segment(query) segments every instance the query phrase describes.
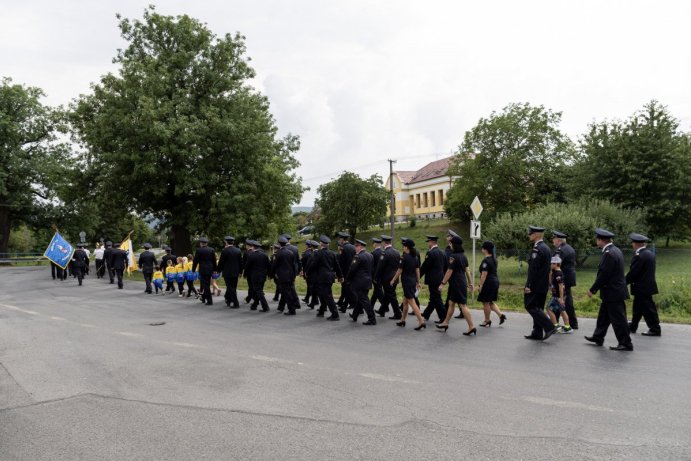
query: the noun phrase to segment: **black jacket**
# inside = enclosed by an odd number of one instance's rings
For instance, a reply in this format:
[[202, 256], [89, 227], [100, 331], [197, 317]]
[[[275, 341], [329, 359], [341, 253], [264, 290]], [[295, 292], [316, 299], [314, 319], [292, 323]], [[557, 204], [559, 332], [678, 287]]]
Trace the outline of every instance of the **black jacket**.
[[624, 273], [624, 259], [621, 250], [612, 244], [609, 244], [603, 251], [595, 280], [590, 290], [591, 294], [600, 291], [600, 298], [605, 302], [619, 302], [630, 298], [626, 285], [626, 279]]
[[295, 254], [289, 246], [284, 246], [277, 251], [273, 260], [271, 272], [271, 275], [277, 279], [279, 283], [288, 283], [294, 281], [296, 276], [296, 271], [297, 265], [295, 260], [296, 258]]
[[377, 271], [375, 274], [375, 280], [382, 284], [389, 283], [394, 276], [398, 269], [400, 258], [400, 253], [392, 246], [390, 246], [384, 250], [377, 265]]
[[113, 248], [111, 256], [112, 266], [115, 270], [125, 270], [128, 266], [128, 260], [126, 251], [118, 248]]
[[256, 282], [265, 280], [270, 268], [270, 260], [263, 250], [257, 250], [246, 252], [245, 257], [244, 274], [247, 280], [251, 282]]
[[154, 268], [157, 264], [156, 258], [153, 252], [146, 250], [140, 254], [139, 258], [138, 263], [139, 268], [145, 273], [154, 273]]
[[576, 252], [571, 246], [566, 243], [564, 243], [555, 250], [555, 254], [561, 258], [561, 268], [564, 278], [564, 285], [568, 287], [576, 286]]
[[177, 265], [177, 259], [176, 255], [170, 254], [164, 254], [166, 255], [162, 256], [161, 263], [159, 267], [159, 269], [165, 273], [166, 271], [167, 265], [167, 261], [169, 260], [173, 261], [173, 265]]
[[348, 272], [346, 276], [346, 280], [349, 281], [354, 290], [369, 290], [372, 286], [372, 278], [373, 256], [365, 250], [363, 250], [354, 256]]
[[308, 268], [308, 277], [317, 284], [333, 284], [336, 278], [342, 278], [342, 272], [338, 263], [336, 254], [327, 248], [322, 248], [314, 251]]
[[373, 278], [377, 271], [379, 261], [380, 261], [381, 256], [383, 253], [383, 249], [380, 247], [374, 249], [371, 253], [373, 260], [373, 265], [372, 274]]
[[110, 248], [105, 248], [103, 256], [103, 260], [106, 265], [108, 269], [112, 268], [112, 253], [113, 249], [112, 247]]
[[448, 259], [442, 251], [438, 247], [434, 247], [427, 252], [425, 259], [420, 268], [420, 277], [424, 276], [424, 283], [437, 289], [443, 280], [443, 278], [448, 266]]
[[231, 245], [224, 248], [221, 252], [218, 263], [218, 271], [222, 273], [223, 277], [238, 277], [242, 272], [243, 264], [243, 260], [241, 252], [237, 247]]
[[356, 252], [354, 247], [351, 243], [347, 243], [342, 246], [341, 253], [338, 260], [341, 270], [344, 275], [347, 274], [350, 265]]
[[305, 278], [307, 276], [307, 272], [312, 254], [314, 250], [311, 248], [307, 248], [303, 253], [300, 259], [301, 261], [301, 271], [305, 274]]
[[89, 259], [86, 253], [83, 249], [76, 249], [73, 254], [72, 261], [74, 261], [74, 266], [83, 268], [89, 265]]
[[197, 267], [200, 275], [209, 275], [212, 273], [217, 271], [217, 263], [215, 251], [212, 247], [205, 246], [197, 249], [193, 261], [192, 272], [197, 271]]
[[637, 249], [632, 259], [629, 272], [626, 276], [626, 283], [631, 285], [631, 294], [635, 296], [638, 295], [653, 295], [658, 293], [655, 274], [656, 270], [656, 263], [654, 253], [645, 247]]
[[525, 287], [530, 288], [532, 293], [542, 294], [543, 293], [548, 293], [549, 289], [549, 274], [551, 266], [550, 262], [551, 258], [549, 247], [541, 240], [534, 244], [533, 248], [530, 253], [528, 260], [528, 275]]

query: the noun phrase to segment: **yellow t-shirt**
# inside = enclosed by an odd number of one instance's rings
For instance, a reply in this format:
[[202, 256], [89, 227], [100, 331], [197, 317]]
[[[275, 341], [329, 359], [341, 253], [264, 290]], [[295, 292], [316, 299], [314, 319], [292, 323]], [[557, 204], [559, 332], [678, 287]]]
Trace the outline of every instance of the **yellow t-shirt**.
[[175, 265], [175, 269], [176, 273], [178, 273], [185, 272], [184, 265], [181, 263]]
[[153, 275], [153, 280], [162, 280], [163, 278], [163, 272], [161, 271], [155, 271]]
[[185, 271], [191, 271], [193, 266], [193, 262], [192, 261], [188, 261], [185, 265]]

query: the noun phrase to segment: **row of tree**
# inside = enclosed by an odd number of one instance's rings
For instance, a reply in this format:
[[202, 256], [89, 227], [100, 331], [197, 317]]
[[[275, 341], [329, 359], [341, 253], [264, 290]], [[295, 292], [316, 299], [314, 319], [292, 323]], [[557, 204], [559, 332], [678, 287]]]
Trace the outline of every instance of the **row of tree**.
[[299, 165], [293, 154], [300, 148], [297, 136], [278, 137], [276, 123], [269, 110], [269, 101], [248, 83], [255, 75], [246, 54], [243, 35], [217, 37], [204, 24], [187, 16], [163, 16], [149, 6], [140, 21], [118, 18], [121, 35], [129, 43], [112, 60], [119, 66], [117, 72], [104, 75], [88, 94], [79, 96], [66, 108], [51, 108], [41, 104], [42, 91], [3, 79], [0, 93], [0, 254], [7, 251], [10, 230], [23, 225], [33, 229], [48, 229], [54, 224], [73, 241], [83, 229], [91, 241], [102, 236], [116, 241], [132, 230], [139, 240], [151, 234], [148, 224], [155, 223], [159, 230], [168, 229], [176, 253], [189, 253], [193, 236], [203, 233], [218, 239], [229, 232], [239, 235], [268, 236], [284, 230], [291, 224], [290, 205], [299, 201], [304, 190], [295, 170]]

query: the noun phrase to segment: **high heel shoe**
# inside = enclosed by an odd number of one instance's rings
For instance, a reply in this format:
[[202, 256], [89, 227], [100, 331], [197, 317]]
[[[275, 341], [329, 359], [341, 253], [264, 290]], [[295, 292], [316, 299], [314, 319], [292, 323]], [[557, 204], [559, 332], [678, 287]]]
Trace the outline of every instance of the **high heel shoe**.
[[438, 330], [443, 330], [444, 333], [448, 330], [449, 326], [450, 325], [441, 325], [437, 324], [439, 325], [435, 325]]
[[477, 329], [476, 328], [472, 328], [472, 329], [466, 332], [463, 332], [463, 335], [468, 336], [472, 335], [476, 335], [477, 331]]
[[421, 323], [423, 324], [418, 325], [418, 327], [415, 327], [414, 330], [419, 331], [426, 328], [426, 323]]
[[504, 323], [507, 319], [507, 317], [503, 314], [501, 314], [500, 319], [500, 325]]
[[492, 321], [490, 320], [488, 320], [480, 324], [480, 327], [491, 327]]
[[400, 327], [405, 327], [406, 323], [406, 321], [402, 320], [403, 321], [396, 322], [396, 325]]

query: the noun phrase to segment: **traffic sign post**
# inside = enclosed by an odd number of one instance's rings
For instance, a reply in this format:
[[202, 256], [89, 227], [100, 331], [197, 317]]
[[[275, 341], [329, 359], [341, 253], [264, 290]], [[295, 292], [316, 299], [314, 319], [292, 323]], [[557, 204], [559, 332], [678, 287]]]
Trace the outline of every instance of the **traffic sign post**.
[[[470, 224], [470, 237], [472, 240], [473, 245], [472, 258], [472, 283], [474, 289], [475, 287], [476, 256], [476, 241], [481, 238], [481, 225], [479, 218], [483, 210], [483, 207], [477, 195], [475, 197], [470, 206], [472, 212], [475, 219]], [[471, 294], [471, 300], [473, 297]]]

